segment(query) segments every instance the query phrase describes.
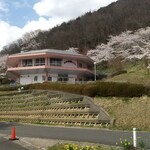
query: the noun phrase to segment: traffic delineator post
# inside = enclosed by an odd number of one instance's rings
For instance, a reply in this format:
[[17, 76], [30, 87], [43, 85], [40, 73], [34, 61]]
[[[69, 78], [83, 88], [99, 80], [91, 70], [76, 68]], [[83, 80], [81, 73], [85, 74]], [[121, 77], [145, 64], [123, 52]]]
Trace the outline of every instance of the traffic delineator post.
[[14, 126], [12, 129], [11, 139], [10, 137], [9, 140], [18, 140], [18, 138], [16, 138], [16, 128]]

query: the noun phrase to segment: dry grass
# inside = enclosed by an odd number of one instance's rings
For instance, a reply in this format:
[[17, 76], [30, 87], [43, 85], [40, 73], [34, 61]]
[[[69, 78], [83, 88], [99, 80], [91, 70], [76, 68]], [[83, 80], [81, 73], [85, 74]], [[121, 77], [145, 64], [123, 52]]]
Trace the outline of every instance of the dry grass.
[[[128, 71], [126, 72], [128, 73], [119, 74], [121, 75], [116, 75], [116, 76], [105, 79], [103, 80], [108, 81], [123, 82], [135, 83], [136, 84], [138, 83], [139, 84], [150, 85], [150, 71], [145, 65], [143, 61], [137, 61], [136, 64], [133, 64], [130, 62], [124, 64], [124, 70]], [[103, 73], [107, 72], [111, 73], [114, 72], [110, 69], [107, 69], [103, 71], [101, 70], [98, 71], [101, 72], [105, 72]]]
[[107, 78], [106, 81], [122, 82], [126, 82], [138, 84], [136, 83], [141, 84], [147, 85], [145, 84], [150, 83], [150, 73], [148, 72], [143, 73], [143, 75], [141, 72], [141, 74], [138, 72], [139, 73], [135, 72], [127, 72], [127, 73], [115, 76], [111, 78]]
[[101, 106], [109, 113], [111, 117], [115, 119], [115, 127], [119, 129], [131, 129], [134, 127], [138, 128], [140, 130], [146, 130], [150, 131], [150, 97], [145, 96], [138, 98], [139, 97], [131, 98], [118, 98], [114, 97], [110, 98], [101, 97], [99, 98], [95, 98], [94, 101], [95, 103]]

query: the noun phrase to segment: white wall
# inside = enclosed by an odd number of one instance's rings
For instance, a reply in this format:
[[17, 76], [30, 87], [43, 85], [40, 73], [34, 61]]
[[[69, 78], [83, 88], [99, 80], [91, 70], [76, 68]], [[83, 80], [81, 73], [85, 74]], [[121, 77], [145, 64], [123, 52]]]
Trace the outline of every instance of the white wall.
[[[76, 77], [77, 79], [77, 75], [68, 75], [68, 79], [69, 77], [68, 82], [69, 83], [70, 83], [74, 84], [75, 82]], [[49, 74], [48, 76], [52, 77], [52, 82], [57, 82], [58, 80], [58, 74]]]
[[[45, 74], [29, 74], [27, 75], [21, 75], [20, 78], [20, 84], [24, 84], [23, 85], [27, 84], [36, 83], [40, 83], [44, 82], [42, 76], [46, 76]], [[34, 77], [37, 76], [38, 76], [38, 80], [36, 81], [34, 81]], [[45, 77], [45, 78], [46, 78], [47, 77]]]
[[[40, 83], [44, 82], [42, 76], [45, 76], [45, 81], [47, 81], [46, 73], [44, 74], [33, 74], [21, 75], [20, 80], [20, 84], [29, 84], [36, 83]], [[87, 68], [87, 65], [86, 64], [82, 62], [78, 62], [77, 60], [65, 59], [63, 59], [62, 62], [62, 67], [69, 68], [74, 69], [72, 68], [76, 68], [78, 67], [78, 63], [81, 63], [82, 64], [82, 68]], [[76, 82], [77, 75], [68, 75], [68, 83], [72, 83], [72, 84]], [[53, 79], [50, 81], [54, 82], [57, 82], [58, 80], [58, 74], [48, 74], [48, 76], [49, 76]], [[36, 81], [34, 81], [34, 77], [37, 76], [38, 76], [38, 80]], [[71, 61], [73, 62], [68, 62]]]
[[[21, 75], [20, 78], [20, 84], [25, 85], [25, 84], [40, 83], [44, 82], [42, 76], [45, 76], [46, 81], [45, 79], [46, 82], [47, 80], [46, 75], [44, 74], [32, 74], [28, 75]], [[70, 75], [68, 76], [69, 80], [68, 78], [68, 83], [74, 84], [75, 82], [76, 77], [77, 79], [77, 75]], [[58, 75], [56, 74], [49, 74], [48, 76], [52, 77], [52, 82], [57, 82], [58, 80]], [[34, 77], [37, 76], [38, 76], [38, 80], [36, 81], [34, 81]]]
[[56, 74], [50, 74], [50, 75], [52, 78], [52, 82], [57, 82], [58, 75]]
[[[75, 60], [67, 59], [63, 59], [62, 62], [62, 67], [71, 68], [77, 68], [77, 61]], [[66, 62], [68, 61], [73, 61], [71, 62]]]
[[21, 75], [20, 78], [20, 84], [25, 85], [26, 84], [30, 84], [32, 80], [30, 76], [31, 75]]
[[69, 81], [68, 82], [72, 84], [76, 83], [75, 82], [76, 77], [77, 79], [77, 75], [69, 75]]

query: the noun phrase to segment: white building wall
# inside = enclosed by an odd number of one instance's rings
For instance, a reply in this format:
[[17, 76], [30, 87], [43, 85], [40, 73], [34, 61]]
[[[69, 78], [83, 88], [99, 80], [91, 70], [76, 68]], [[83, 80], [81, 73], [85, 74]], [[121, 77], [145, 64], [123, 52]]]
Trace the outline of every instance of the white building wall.
[[[69, 68], [77, 68], [77, 61], [75, 60], [67, 59], [63, 59], [62, 62], [62, 67]], [[71, 61], [73, 62], [70, 62]]]
[[77, 75], [69, 75], [69, 78], [68, 83], [74, 84], [76, 81]]
[[[27, 75], [21, 75], [20, 78], [20, 84], [24, 85], [27, 84], [37, 83], [41, 83], [44, 82], [43, 77], [44, 75], [46, 80], [46, 78], [45, 74], [29, 74]], [[34, 81], [35, 76], [37, 76], [37, 81]]]
[[[29, 84], [36, 83], [40, 83], [44, 82], [43, 80], [43, 76], [45, 76], [45, 81], [47, 81], [46, 72], [45, 74], [41, 74], [37, 73], [39, 74], [33, 74], [21, 75], [20, 78], [20, 84]], [[79, 63], [83, 64], [82, 65], [82, 68], [87, 68], [87, 65], [84, 63], [76, 60], [72, 60], [68, 58], [69, 59], [63, 59], [62, 62], [62, 67], [69, 68], [77, 68], [79, 67]], [[78, 75], [72, 75], [68, 74], [68, 83], [74, 84], [76, 82], [77, 76]], [[47, 75], [51, 77], [51, 82], [57, 82], [58, 80], [58, 74], [49, 74]], [[36, 82], [34, 79], [35, 76], [39, 77], [38, 78], [38, 79]], [[49, 59], [48, 62], [50, 62]]]
[[52, 82], [57, 82], [58, 74], [50, 74], [50, 75], [52, 78]]
[[20, 84], [22, 84], [23, 85], [32, 83], [32, 79], [31, 79], [30, 75], [21, 75], [20, 78]]
[[[68, 75], [68, 83], [70, 83], [74, 84], [77, 77], [77, 75]], [[51, 82], [52, 81], [53, 82], [57, 82], [58, 80], [58, 74], [49, 74], [48, 76], [52, 78]]]
[[[47, 81], [45, 74], [29, 74], [27, 75], [21, 75], [20, 78], [20, 84], [24, 85], [29, 84], [36, 83], [40, 83], [44, 82], [43, 79], [43, 77], [44, 75], [46, 80], [44, 81]], [[78, 75], [68, 75], [68, 83], [74, 84], [76, 80], [77, 76]], [[48, 76], [52, 77], [52, 82], [57, 82], [58, 80], [58, 74], [49, 74]], [[37, 79], [39, 80], [35, 81], [34, 80], [35, 76], [39, 77]]]

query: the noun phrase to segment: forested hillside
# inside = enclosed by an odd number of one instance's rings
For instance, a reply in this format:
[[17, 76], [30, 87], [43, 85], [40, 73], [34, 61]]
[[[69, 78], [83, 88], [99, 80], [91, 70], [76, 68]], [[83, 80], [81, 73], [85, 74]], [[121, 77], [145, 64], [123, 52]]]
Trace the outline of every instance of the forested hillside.
[[146, 27], [148, 28], [141, 28], [134, 32], [133, 31], [129, 31], [123, 32], [117, 36], [110, 36], [109, 41], [108, 40], [107, 44], [102, 44], [95, 47], [97, 48], [88, 51], [87, 55], [98, 63], [102, 62], [106, 62], [112, 59], [116, 58], [120, 58], [120, 60], [128, 61], [141, 60], [150, 60], [150, 27]]
[[62, 23], [61, 25], [54, 28], [48, 31], [39, 31], [35, 33], [34, 32], [26, 34], [24, 37], [9, 45], [4, 47], [2, 53], [0, 54], [9, 53], [9, 54], [18, 52], [22, 49], [43, 49], [47, 48], [62, 49], [67, 49], [70, 47], [78, 47], [81, 53], [86, 53], [89, 49], [94, 48], [99, 44], [103, 43], [107, 43], [108, 37], [110, 35], [117, 35], [124, 31], [130, 30], [132, 31], [149, 26], [150, 26], [150, 0], [119, 0], [113, 3], [106, 7], [100, 9], [94, 12], [89, 12], [84, 15], [77, 18], [66, 23]]

